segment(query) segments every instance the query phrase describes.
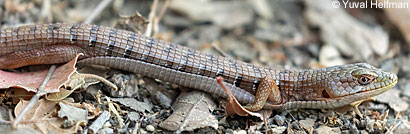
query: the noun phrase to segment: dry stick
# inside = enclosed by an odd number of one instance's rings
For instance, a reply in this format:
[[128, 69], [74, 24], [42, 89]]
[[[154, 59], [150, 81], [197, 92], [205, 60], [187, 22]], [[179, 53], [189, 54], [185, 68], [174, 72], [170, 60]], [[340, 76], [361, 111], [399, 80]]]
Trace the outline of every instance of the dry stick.
[[104, 0], [99, 3], [99, 4], [86, 19], [83, 23], [89, 24], [90, 23], [94, 21], [94, 20], [103, 10], [104, 9], [109, 5], [109, 2], [110, 4], [112, 0]]
[[158, 15], [154, 20], [153, 24], [154, 22], [153, 26], [154, 34], [153, 32], [154, 37], [155, 37], [159, 30], [159, 25], [158, 25], [160, 21], [163, 17], [165, 13], [171, 2], [171, 0], [166, 0], [161, 9]]
[[158, 15], [159, 20], [161, 20], [163, 17], [165, 13], [171, 2], [171, 0], [166, 0], [164, 4], [161, 9], [160, 13]]
[[[398, 121], [400, 122], [394, 125], [387, 129], [389, 130], [385, 133], [387, 133], [391, 134], [397, 126], [401, 124], [402, 122], [403, 121]], [[393, 122], [394, 122], [395, 124], [398, 119], [400, 115], [400, 111], [399, 113], [397, 113]]]
[[227, 54], [216, 45], [216, 42], [212, 42], [211, 45], [214, 50], [220, 55], [224, 57], [226, 57], [234, 59], [235, 58], [233, 58], [229, 55]]
[[398, 121], [400, 122], [396, 124], [390, 129], [386, 132], [388, 134], [392, 134], [395, 129], [402, 123], [404, 123], [402, 121]]
[[[10, 124], [10, 121], [5, 121], [7, 120], [0, 119], [0, 125], [1, 125], [5, 124], [3, 125]], [[12, 116], [10, 116], [11, 115], [13, 114], [10, 114], [11, 112], [11, 110], [7, 110], [9, 111], [9, 115], [10, 118], [12, 121]]]
[[153, 5], [152, 3], [151, 10], [149, 16], [149, 22], [147, 26], [147, 28], [145, 32], [145, 36], [150, 37], [151, 37], [152, 31], [152, 27], [154, 20], [153, 22], [156, 13], [156, 9], [158, 5], [158, 0], [154, 0]]
[[13, 122], [11, 127], [13, 128], [17, 128], [17, 124], [21, 121], [25, 114], [38, 102], [39, 98], [47, 93], [44, 89], [49, 81], [52, 75], [56, 68], [56, 65], [52, 65], [49, 70], [43, 82], [40, 87], [39, 87], [37, 92], [30, 100], [28, 104], [19, 114]]
[[43, 23], [48, 22], [52, 20], [51, 9], [51, 4], [50, 0], [44, 0], [42, 4], [41, 14], [40, 17], [40, 21]]
[[118, 87], [117, 86], [106, 79], [100, 76], [92, 74], [79, 74], [81, 77], [86, 78], [95, 79], [102, 82], [107, 85], [107, 86], [113, 88], [116, 92], [118, 89]]

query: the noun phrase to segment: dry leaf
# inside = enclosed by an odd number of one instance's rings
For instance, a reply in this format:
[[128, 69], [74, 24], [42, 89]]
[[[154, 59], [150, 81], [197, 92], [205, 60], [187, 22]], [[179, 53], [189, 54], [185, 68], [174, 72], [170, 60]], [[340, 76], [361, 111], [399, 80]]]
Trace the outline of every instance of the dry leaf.
[[52, 101], [59, 101], [64, 99], [73, 93], [76, 90], [69, 90], [62, 88], [61, 87], [60, 92], [47, 94], [45, 97], [47, 100]]
[[73, 122], [73, 123], [81, 121], [85, 121], [87, 120], [88, 112], [86, 110], [69, 105], [65, 104], [61, 102], [59, 102], [60, 110], [58, 111], [58, 115], [60, 118], [64, 118], [66, 117], [68, 121]]
[[[23, 121], [31, 121], [33, 122], [18, 125], [24, 127], [25, 127], [33, 129], [42, 133], [74, 133], [76, 132], [75, 127], [73, 127], [66, 129], [60, 128], [63, 124], [64, 119], [59, 118], [55, 117], [52, 116], [52, 113], [56, 112], [57, 104], [58, 102], [47, 101], [47, 100], [42, 99], [37, 102], [33, 108], [29, 110], [23, 118]], [[15, 108], [14, 112], [15, 115], [19, 115], [19, 114], [24, 107], [26, 107], [29, 102], [30, 101], [21, 100], [17, 105]]]
[[112, 101], [117, 102], [136, 111], [141, 112], [149, 111], [152, 112], [152, 106], [146, 103], [142, 102], [139, 101], [133, 98], [111, 98]]
[[215, 104], [209, 95], [199, 91], [193, 91], [191, 92], [182, 92], [180, 96], [177, 99], [174, 105], [173, 105], [175, 110], [173, 114], [167, 119], [159, 124], [160, 127], [166, 129], [170, 131], [176, 131], [176, 133], [184, 131], [191, 131], [198, 128], [211, 127], [217, 130], [218, 126], [218, 122], [216, 118], [211, 114], [209, 108], [215, 107]]
[[[249, 115], [257, 117], [261, 119], [262, 121], [264, 118], [264, 116], [262, 116], [267, 114], [260, 114], [263, 113], [266, 113], [266, 111], [262, 110], [259, 111], [260, 113], [256, 112], [252, 112], [247, 110], [243, 107], [242, 106], [236, 99], [231, 92], [223, 83], [223, 78], [221, 77], [217, 77], [217, 81], [218, 83], [227, 94], [228, 96], [228, 102], [225, 109], [226, 114], [231, 115], [237, 114], [238, 115], [243, 116], [247, 116]], [[268, 114], [270, 115], [271, 114], [267, 113]]]
[[[0, 70], [0, 88], [8, 88], [12, 87], [23, 88], [29, 91], [33, 92], [37, 92], [37, 88], [41, 85], [44, 80], [44, 79], [48, 72], [48, 70], [41, 71], [35, 72], [21, 73], [17, 73], [5, 72]], [[51, 77], [50, 80], [44, 89], [47, 93], [49, 93], [58, 92], [60, 87], [69, 80], [69, 78], [73, 73], [76, 70], [75, 65], [78, 58], [78, 57], [83, 54], [78, 54], [74, 59], [67, 63], [62, 66], [58, 67], [54, 72]]]
[[80, 104], [81, 103], [71, 103], [64, 101], [62, 101], [68, 105], [70, 105], [74, 107], [85, 109], [88, 111], [89, 115], [88, 114], [88, 119], [92, 119], [96, 116], [97, 116], [101, 113], [100, 108], [98, 108], [91, 104], [87, 103], [84, 102]]
[[[70, 95], [75, 91], [78, 89], [86, 89], [88, 86], [99, 83], [99, 81], [90, 81], [86, 82], [85, 79], [84, 75], [81, 74], [75, 71], [71, 76], [69, 81], [64, 84], [64, 86], [65, 88], [61, 88], [60, 91], [60, 92], [48, 94], [46, 97], [47, 100], [56, 101], [58, 101], [64, 99]], [[70, 90], [68, 90], [66, 88], [69, 87], [72, 89]], [[88, 74], [86, 76], [90, 75], [92, 74]]]
[[20, 102], [21, 99], [27, 100], [31, 99], [32, 96], [36, 94], [32, 92], [30, 92], [21, 88], [10, 88], [9, 92], [8, 92], [7, 96], [11, 96], [9, 97], [12, 98], [13, 102], [12, 104], [16, 104]]

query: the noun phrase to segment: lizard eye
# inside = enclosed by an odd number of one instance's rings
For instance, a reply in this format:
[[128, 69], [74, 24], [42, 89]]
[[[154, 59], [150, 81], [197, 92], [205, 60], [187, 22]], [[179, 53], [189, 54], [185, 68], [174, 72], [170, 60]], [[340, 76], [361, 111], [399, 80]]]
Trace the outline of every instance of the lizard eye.
[[359, 83], [363, 85], [366, 85], [373, 81], [374, 80], [367, 76], [361, 76], [359, 79]]

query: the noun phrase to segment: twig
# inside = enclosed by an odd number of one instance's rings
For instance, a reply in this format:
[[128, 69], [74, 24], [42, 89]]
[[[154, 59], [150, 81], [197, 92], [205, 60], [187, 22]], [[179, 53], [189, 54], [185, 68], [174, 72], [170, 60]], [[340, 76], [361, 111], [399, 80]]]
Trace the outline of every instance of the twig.
[[158, 14], [158, 18], [161, 19], [162, 19], [165, 13], [171, 2], [171, 0], [166, 0], [164, 4], [161, 9], [160, 13]]
[[392, 128], [387, 131], [386, 134], [392, 134], [392, 133], [402, 122], [403, 121], [399, 121], [399, 123], [395, 124]]
[[233, 58], [231, 57], [223, 51], [216, 45], [220, 43], [216, 42], [212, 42], [211, 44], [212, 48], [222, 56], [224, 57]]
[[156, 9], [158, 5], [158, 0], [154, 0], [153, 5], [152, 3], [151, 10], [149, 16], [149, 22], [147, 26], [147, 28], [145, 32], [145, 36], [150, 37], [151, 37], [153, 24], [155, 15], [156, 13]]
[[96, 17], [107, 7], [109, 3], [111, 3], [112, 0], [104, 0], [99, 3], [99, 4], [86, 19], [83, 23], [89, 24], [89, 23], [93, 22]]
[[[396, 124], [395, 125], [390, 127], [386, 133], [391, 134], [394, 130], [395, 129], [399, 126], [397, 125], [399, 125], [403, 122], [402, 121], [398, 121], [400, 122]], [[395, 117], [394, 121], [392, 122], [397, 122], [397, 121], [399, 117], [401, 112], [398, 112]]]
[[12, 128], [17, 128], [17, 125], [22, 119], [27, 112], [34, 107], [34, 105], [38, 103], [39, 98], [47, 93], [44, 89], [49, 81], [52, 75], [56, 68], [56, 65], [52, 65], [49, 70], [43, 82], [40, 87], [39, 87], [37, 92], [30, 100], [27, 106], [23, 108], [23, 109], [19, 114], [13, 122], [12, 120]]
[[158, 25], [160, 21], [163, 17], [165, 13], [171, 2], [171, 0], [166, 0], [161, 9], [158, 15], [154, 20], [153, 28], [154, 34], [153, 32], [154, 37], [155, 37], [159, 30], [159, 25]]
[[118, 87], [106, 79], [100, 76], [92, 74], [83, 74], [79, 73], [80, 76], [84, 78], [87, 78], [94, 79], [98, 80], [102, 82], [108, 86], [112, 88], [116, 91], [118, 90]]
[[50, 0], [44, 0], [42, 4], [41, 15], [40, 14], [40, 19], [39, 19], [41, 23], [43, 23], [51, 21], [53, 19], [51, 13], [52, 13], [51, 10], [51, 4]]
[[10, 124], [10, 121], [0, 120], [0, 124]]

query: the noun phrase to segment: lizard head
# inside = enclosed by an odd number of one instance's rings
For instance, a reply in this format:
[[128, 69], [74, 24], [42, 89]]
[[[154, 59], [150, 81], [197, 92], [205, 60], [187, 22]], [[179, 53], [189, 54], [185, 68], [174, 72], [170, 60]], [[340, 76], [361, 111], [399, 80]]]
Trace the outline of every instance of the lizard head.
[[[319, 69], [311, 70], [312, 76], [307, 79], [309, 84], [311, 82], [309, 86], [313, 87], [315, 90], [310, 90], [305, 94], [301, 94], [306, 100], [286, 101], [278, 106], [274, 104], [270, 106], [274, 108], [278, 108], [279, 107], [284, 109], [301, 108], [321, 108], [335, 108], [347, 105], [357, 101], [364, 100], [370, 97], [378, 95], [392, 88], [397, 84], [398, 78], [395, 74], [388, 72], [384, 71], [373, 66], [365, 63], [358, 63], [354, 64], [349, 64], [324, 68]], [[319, 81], [312, 82], [315, 79]], [[309, 91], [314, 91], [313, 93]]]
[[395, 74], [381, 70], [369, 64], [363, 63], [357, 63], [355, 64], [350, 64], [341, 66], [333, 67], [326, 68], [328, 74], [326, 86], [325, 90], [323, 90], [321, 94], [323, 98], [342, 98], [346, 96], [357, 96], [357, 98], [366, 98], [374, 96], [382, 93], [392, 88], [396, 85], [398, 78]]

